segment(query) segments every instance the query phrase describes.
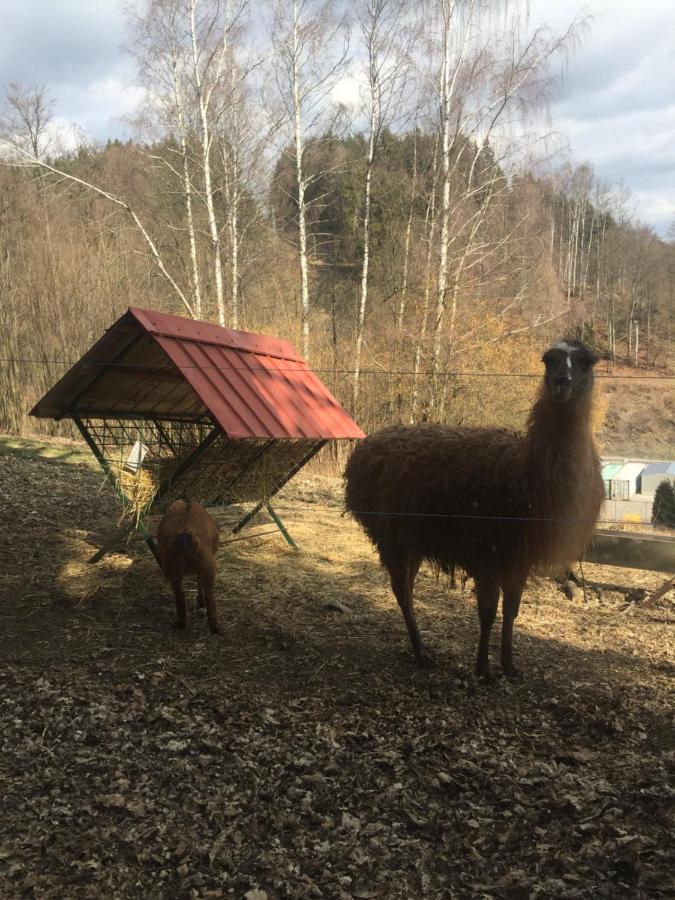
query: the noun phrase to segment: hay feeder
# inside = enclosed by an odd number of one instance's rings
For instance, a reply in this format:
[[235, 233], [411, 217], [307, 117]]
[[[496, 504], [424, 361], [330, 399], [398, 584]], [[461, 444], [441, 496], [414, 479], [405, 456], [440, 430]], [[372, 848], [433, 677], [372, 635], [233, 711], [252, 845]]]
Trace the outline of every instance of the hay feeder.
[[144, 521], [149, 513], [161, 513], [175, 498], [190, 497], [207, 506], [253, 505], [234, 525], [233, 534], [242, 530], [265, 507], [291, 547], [295, 544], [269, 500], [329, 441], [364, 437], [360, 430], [289, 342], [256, 334], [226, 329], [213, 324], [131, 307], [34, 407], [30, 415], [58, 420], [69, 418], [74, 422], [116, 490], [123, 507], [118, 530], [91, 559], [96, 562], [136, 528], [142, 533], [154, 553], [157, 549]]

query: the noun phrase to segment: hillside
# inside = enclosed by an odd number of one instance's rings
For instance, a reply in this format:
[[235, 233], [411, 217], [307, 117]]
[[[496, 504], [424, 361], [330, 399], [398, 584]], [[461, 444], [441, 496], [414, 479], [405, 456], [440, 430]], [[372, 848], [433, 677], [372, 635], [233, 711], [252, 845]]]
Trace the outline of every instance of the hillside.
[[675, 459], [675, 379], [654, 377], [653, 381], [646, 377], [637, 378], [635, 370], [625, 367], [615, 367], [612, 374], [619, 377], [601, 382], [607, 398], [607, 414], [601, 438], [603, 455], [631, 456], [651, 458]]

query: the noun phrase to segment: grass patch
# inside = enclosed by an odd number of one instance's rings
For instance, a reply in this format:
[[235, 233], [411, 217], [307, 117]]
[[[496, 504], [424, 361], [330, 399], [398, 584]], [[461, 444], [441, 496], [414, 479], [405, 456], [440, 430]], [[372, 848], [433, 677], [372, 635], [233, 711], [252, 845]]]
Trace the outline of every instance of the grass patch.
[[9, 454], [25, 458], [35, 458], [63, 464], [84, 465], [97, 469], [98, 465], [92, 453], [85, 444], [65, 439], [52, 438], [22, 437], [11, 435], [0, 435], [0, 454]]

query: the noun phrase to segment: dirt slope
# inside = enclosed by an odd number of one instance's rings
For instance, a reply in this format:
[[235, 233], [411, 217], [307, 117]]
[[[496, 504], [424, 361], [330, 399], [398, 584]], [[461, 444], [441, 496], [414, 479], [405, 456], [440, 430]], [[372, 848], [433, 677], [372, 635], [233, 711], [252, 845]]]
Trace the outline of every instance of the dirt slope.
[[675, 460], [675, 379], [635, 378], [636, 374], [646, 374], [633, 369], [614, 367], [613, 374], [622, 378], [599, 380], [607, 399], [607, 412], [604, 430], [601, 437], [603, 454], [608, 455], [669, 459]]

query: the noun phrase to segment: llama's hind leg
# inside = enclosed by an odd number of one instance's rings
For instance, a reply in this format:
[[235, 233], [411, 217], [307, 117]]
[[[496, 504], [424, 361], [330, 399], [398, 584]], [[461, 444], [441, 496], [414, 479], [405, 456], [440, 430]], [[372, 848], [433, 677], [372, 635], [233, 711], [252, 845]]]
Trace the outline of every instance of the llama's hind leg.
[[413, 607], [413, 591], [414, 583], [421, 561], [415, 558], [409, 558], [403, 565], [395, 565], [385, 564], [390, 574], [392, 588], [404, 617], [413, 649], [418, 663], [424, 667], [430, 668], [436, 665], [433, 655], [423, 642], [417, 625]]
[[501, 658], [504, 675], [510, 679], [518, 678], [519, 674], [513, 663], [513, 653], [512, 646], [514, 621], [518, 614], [523, 588], [523, 584], [504, 589], [503, 600], [503, 615], [501, 649]]
[[489, 659], [489, 646], [491, 629], [496, 616], [499, 597], [499, 586], [497, 582], [491, 579], [476, 579], [476, 591], [480, 624], [480, 637], [476, 668], [478, 677], [482, 680], [488, 681], [491, 677]]

